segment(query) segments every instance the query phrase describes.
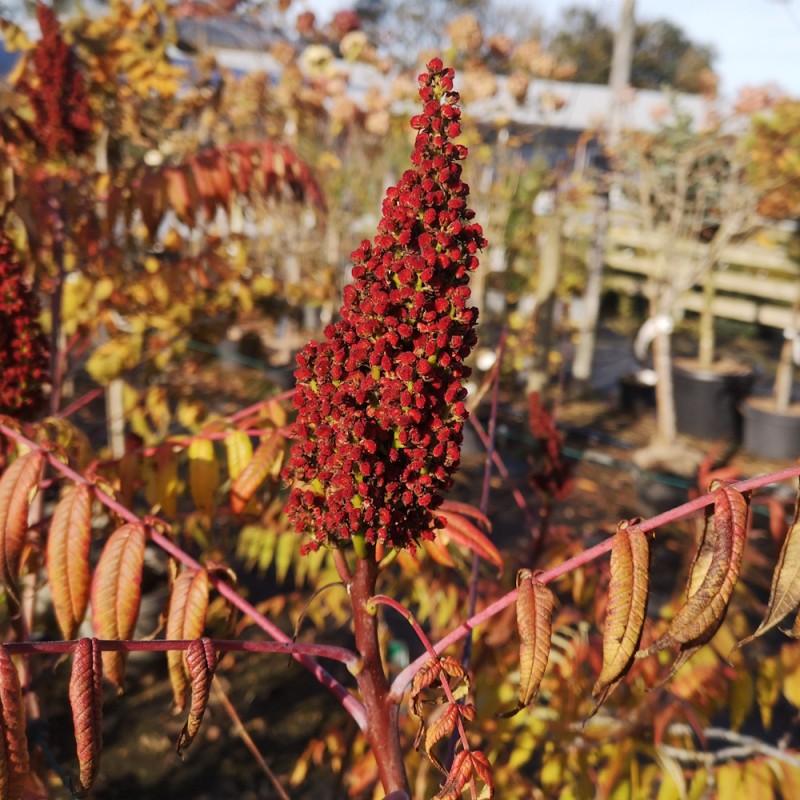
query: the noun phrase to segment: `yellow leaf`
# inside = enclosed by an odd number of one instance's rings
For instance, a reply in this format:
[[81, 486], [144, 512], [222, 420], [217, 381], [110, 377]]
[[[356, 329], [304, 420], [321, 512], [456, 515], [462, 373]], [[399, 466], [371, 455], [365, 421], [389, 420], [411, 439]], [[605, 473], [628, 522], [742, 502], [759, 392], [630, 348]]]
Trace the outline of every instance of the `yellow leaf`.
[[275, 556], [276, 578], [278, 584], [283, 584], [287, 575], [298, 546], [298, 536], [293, 532], [282, 534], [278, 539]]
[[214, 506], [215, 495], [219, 485], [220, 474], [219, 465], [215, 457], [213, 441], [207, 439], [199, 438], [192, 441], [189, 446], [187, 453], [189, 461], [189, 481], [191, 494], [196, 506], [207, 513], [212, 513]]
[[782, 667], [778, 657], [765, 657], [760, 663], [756, 680], [756, 698], [761, 715], [763, 725], [768, 730], [771, 726], [773, 710], [779, 698], [782, 684]]
[[226, 436], [225, 441], [229, 474], [231, 479], [235, 481], [252, 459], [253, 453], [252, 441], [246, 432], [238, 430], [233, 430]]
[[737, 731], [741, 728], [753, 704], [755, 697], [755, 689], [752, 677], [747, 673], [743, 671], [738, 671], [735, 680], [731, 686], [730, 709], [730, 723], [732, 730]]

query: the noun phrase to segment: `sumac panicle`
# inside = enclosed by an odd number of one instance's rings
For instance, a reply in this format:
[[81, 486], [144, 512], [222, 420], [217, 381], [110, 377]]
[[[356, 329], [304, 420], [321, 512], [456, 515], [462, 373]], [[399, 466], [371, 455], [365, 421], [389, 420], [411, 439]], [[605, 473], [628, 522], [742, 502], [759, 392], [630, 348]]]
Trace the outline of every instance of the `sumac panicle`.
[[83, 76], [76, 55], [65, 41], [57, 18], [52, 8], [40, 2], [37, 7], [37, 18], [42, 35], [33, 52], [34, 75], [20, 87], [31, 102], [35, 116], [34, 134], [38, 143], [49, 157], [84, 153], [91, 145], [92, 120]]
[[473, 222], [474, 212], [467, 207], [468, 186], [460, 179], [466, 148], [451, 141], [460, 134], [459, 94], [453, 90], [453, 71], [434, 58], [419, 79], [423, 112], [410, 120], [417, 133], [411, 168], [387, 192], [375, 240], [365, 241], [353, 254], [353, 283], [345, 288], [341, 319], [326, 329], [324, 341], [308, 343], [297, 358], [295, 405], [299, 413], [292, 432], [297, 441], [284, 477], [294, 482], [287, 510], [298, 531], [309, 536], [304, 550], [315, 550], [322, 544], [364, 543], [413, 548], [418, 539], [431, 539], [442, 524], [435, 514], [459, 464], [463, 425], [467, 417], [463, 382], [470, 372], [464, 363], [476, 341], [477, 310], [469, 305], [468, 274], [478, 266], [477, 252], [486, 245], [480, 226]]
[[49, 362], [49, 350], [47, 340], [38, 322], [40, 308], [37, 297], [24, 280], [23, 267], [16, 256], [12, 241], [4, 234], [0, 233], [0, 412], [25, 418], [33, 416], [41, 407], [44, 399], [43, 388], [47, 381]]

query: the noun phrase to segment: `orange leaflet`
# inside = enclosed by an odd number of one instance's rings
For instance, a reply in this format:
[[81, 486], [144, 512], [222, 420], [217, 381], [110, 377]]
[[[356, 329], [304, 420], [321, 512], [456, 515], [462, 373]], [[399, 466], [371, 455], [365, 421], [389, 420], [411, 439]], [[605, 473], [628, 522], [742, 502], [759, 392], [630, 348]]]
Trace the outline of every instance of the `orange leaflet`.
[[551, 644], [552, 618], [555, 601], [555, 597], [551, 590], [544, 584], [528, 569], [521, 569], [517, 575], [517, 586], [518, 592], [516, 604], [517, 623], [520, 639], [520, 682], [517, 707], [499, 716], [505, 717], [513, 716], [532, 702], [537, 693], [548, 662]]
[[729, 486], [722, 486], [715, 489], [713, 512], [706, 510], [706, 522], [702, 540], [694, 560], [687, 590], [687, 601], [674, 617], [666, 631], [648, 648], [635, 654], [638, 659], [677, 645], [679, 655], [666, 679], [672, 676], [691, 656], [701, 646], [710, 640], [723, 622], [731, 596], [739, 575], [745, 544], [748, 501], [741, 493]]
[[91, 541], [91, 488], [87, 485], [70, 486], [65, 490], [54, 511], [49, 530], [46, 551], [46, 568], [55, 614], [64, 639], [69, 640], [74, 639], [85, 614], [88, 603], [91, 578], [89, 556]]
[[193, 641], [189, 646], [186, 655], [186, 660], [191, 681], [191, 700], [189, 716], [178, 739], [176, 750], [180, 754], [182, 750], [189, 746], [196, 735], [207, 707], [211, 683], [217, 663], [216, 653], [211, 639], [205, 637]]
[[25, 712], [18, 672], [6, 649], [0, 643], [0, 714], [2, 745], [0, 756], [0, 798], [17, 798], [20, 793], [20, 785], [29, 771], [30, 767], [27, 741], [25, 731]]
[[93, 638], [82, 638], [77, 644], [72, 656], [72, 668], [69, 686], [69, 698], [72, 712], [79, 766], [79, 776], [76, 795], [80, 797], [85, 796], [97, 776], [102, 748], [102, 710], [103, 702], [102, 679], [102, 659], [97, 640]]
[[462, 791], [472, 776], [473, 766], [469, 751], [462, 750], [455, 755], [447, 780], [440, 790], [435, 796], [434, 800], [458, 800], [461, 796]]
[[0, 578], [13, 601], [18, 602], [19, 598], [16, 582], [19, 574], [20, 561], [28, 525], [28, 512], [31, 501], [37, 489], [44, 458], [42, 451], [35, 450], [20, 456], [9, 466], [0, 478]]
[[494, 797], [494, 785], [491, 765], [483, 752], [478, 750], [471, 751], [461, 750], [455, 755], [448, 779], [433, 800], [459, 800], [461, 794], [467, 783], [473, 780], [475, 773], [486, 786], [486, 792], [481, 792], [480, 797], [490, 800]]
[[447, 771], [432, 751], [433, 747], [444, 738], [450, 736], [455, 729], [459, 716], [467, 722], [474, 721], [476, 714], [476, 707], [471, 704], [460, 705], [456, 703], [451, 703], [442, 715], [428, 729], [425, 735], [423, 749], [425, 754], [440, 772], [447, 775]]
[[[208, 574], [204, 568], [196, 572], [185, 569], [177, 577], [172, 587], [166, 624], [166, 638], [172, 640], [199, 639], [204, 631], [209, 602], [209, 587]], [[189, 686], [187, 671], [184, 662], [183, 651], [171, 650], [166, 653], [171, 684], [173, 689], [175, 710], [180, 711], [184, 709], [186, 701], [186, 692]]]
[[498, 570], [502, 571], [503, 567], [502, 557], [494, 544], [472, 523], [459, 513], [440, 508], [436, 512], [436, 516], [442, 518], [446, 526], [438, 531], [448, 537], [453, 541], [475, 553], [480, 557], [496, 566]]
[[[140, 523], [128, 523], [115, 530], [106, 543], [95, 571], [91, 592], [93, 626], [98, 638], [121, 640], [131, 638], [138, 615], [141, 598], [141, 582], [145, 548], [145, 531]], [[123, 682], [126, 657], [126, 653], [106, 651], [102, 655], [104, 673], [121, 691]]]
[[248, 462], [237, 476], [235, 476], [231, 487], [231, 509], [236, 514], [242, 513], [255, 492], [267, 478], [276, 461], [282, 453], [284, 441], [283, 437], [274, 431], [266, 434]]
[[609, 598], [603, 633], [603, 663], [600, 675], [593, 689], [593, 695], [598, 698], [597, 709], [628, 673], [641, 639], [646, 613], [649, 588], [649, 548], [647, 536], [637, 526], [638, 520], [620, 522], [612, 547], [610, 569]]

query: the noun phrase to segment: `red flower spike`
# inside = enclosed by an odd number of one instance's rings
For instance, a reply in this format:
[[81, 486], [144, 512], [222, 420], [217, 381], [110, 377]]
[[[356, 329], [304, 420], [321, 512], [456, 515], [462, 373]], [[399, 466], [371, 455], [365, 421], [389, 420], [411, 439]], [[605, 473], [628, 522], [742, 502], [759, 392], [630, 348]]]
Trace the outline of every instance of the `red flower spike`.
[[42, 385], [48, 381], [49, 361], [49, 350], [47, 340], [39, 325], [39, 303], [36, 296], [23, 279], [23, 268], [17, 259], [12, 243], [4, 234], [0, 233], [0, 413], [9, 414], [29, 418], [39, 410], [44, 400]]
[[92, 142], [92, 120], [83, 77], [76, 55], [64, 40], [58, 20], [52, 8], [39, 1], [36, 13], [42, 35], [33, 50], [33, 64], [36, 80], [20, 86], [31, 102], [35, 115], [34, 135], [48, 157], [80, 154], [88, 150]]
[[[466, 149], [449, 139], [458, 132], [458, 94], [452, 90], [453, 71], [434, 58], [419, 79], [423, 113], [413, 117], [410, 125], [417, 133], [411, 168], [387, 191], [375, 240], [365, 242], [351, 255], [353, 283], [345, 289], [339, 321], [326, 329], [323, 342], [310, 342], [297, 358], [295, 405], [299, 414], [292, 433], [297, 440], [283, 478], [294, 483], [286, 510], [298, 531], [310, 536], [305, 552], [326, 545], [339, 546], [356, 535], [369, 543], [414, 549], [416, 541], [430, 538], [442, 525], [435, 514], [459, 464], [463, 425], [466, 420], [463, 383], [470, 373], [464, 362], [476, 341], [477, 310], [467, 305], [469, 272], [477, 267], [475, 253], [487, 244], [467, 202], [469, 189], [459, 176]], [[331, 364], [341, 365], [334, 378]]]

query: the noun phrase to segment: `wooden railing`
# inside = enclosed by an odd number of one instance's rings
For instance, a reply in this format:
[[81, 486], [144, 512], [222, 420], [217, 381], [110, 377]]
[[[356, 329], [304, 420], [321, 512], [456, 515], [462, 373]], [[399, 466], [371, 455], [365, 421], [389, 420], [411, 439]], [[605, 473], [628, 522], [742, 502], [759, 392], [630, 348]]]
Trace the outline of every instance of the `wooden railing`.
[[[715, 317], [755, 323], [774, 328], [787, 328], [792, 326], [792, 306], [800, 294], [800, 264], [786, 256], [786, 231], [765, 228], [758, 236], [749, 241], [723, 248], [718, 268], [713, 272], [714, 297], [712, 306]], [[667, 252], [665, 234], [648, 232], [629, 224], [612, 224], [607, 241], [604, 284], [607, 288], [634, 295], [645, 295], [648, 278], [658, 278], [662, 270], [680, 270], [689, 275], [706, 245], [699, 242], [681, 241], [668, 249], [674, 255], [669, 263], [662, 254]], [[678, 303], [682, 310], [700, 312], [703, 302], [703, 285], [696, 284], [680, 296]]]

